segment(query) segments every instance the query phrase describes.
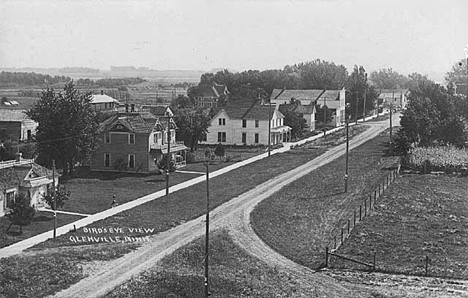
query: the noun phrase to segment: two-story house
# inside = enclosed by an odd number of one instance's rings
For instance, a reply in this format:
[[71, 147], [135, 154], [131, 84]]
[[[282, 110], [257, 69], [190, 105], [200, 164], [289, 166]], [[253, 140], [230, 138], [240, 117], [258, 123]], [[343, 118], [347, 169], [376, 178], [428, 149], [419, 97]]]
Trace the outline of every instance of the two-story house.
[[11, 208], [17, 195], [22, 194], [26, 195], [30, 200], [30, 204], [33, 206], [38, 207], [44, 206], [43, 198], [51, 189], [53, 185], [57, 186], [59, 175], [48, 169], [35, 163], [34, 160], [24, 159], [21, 158], [21, 153], [18, 153], [16, 160], [0, 162], [0, 217], [5, 215], [6, 211]]
[[316, 113], [315, 104], [313, 103], [306, 105], [302, 105], [300, 101], [295, 101], [295, 102], [287, 104], [283, 104], [279, 105], [279, 110], [285, 114], [285, 110], [287, 110], [299, 115], [304, 119], [306, 120], [307, 130], [312, 131], [316, 130], [315, 129], [315, 115]]
[[188, 148], [181, 144], [176, 142], [176, 125], [171, 116], [161, 117], [157, 117], [151, 114], [129, 113], [119, 113], [102, 122], [99, 129], [100, 141], [100, 146], [92, 155], [90, 168], [94, 171], [114, 171], [146, 173], [153, 173], [158, 171], [157, 166], [163, 155], [169, 151], [177, 166], [181, 166], [185, 165], [185, 153]]
[[301, 105], [305, 106], [313, 104], [322, 107], [326, 106], [332, 113], [332, 125], [337, 127], [343, 125], [344, 121], [345, 109], [346, 104], [345, 103], [346, 91], [344, 88], [341, 90], [321, 90], [317, 89], [297, 90], [274, 89], [270, 97], [271, 102], [277, 105], [290, 103], [292, 98], [293, 99], [301, 102]]
[[268, 144], [268, 134], [270, 131], [270, 141], [272, 145], [290, 141], [291, 139], [291, 127], [284, 125], [284, 115], [280, 113], [277, 107], [273, 105], [260, 105], [256, 103], [237, 106], [233, 103], [222, 109], [212, 118], [211, 125], [208, 129], [206, 140], [202, 143], [211, 144], [215, 144], [219, 143], [237, 145], [251, 145]]
[[202, 85], [198, 86], [196, 95], [195, 99], [196, 105], [201, 107], [208, 108], [217, 108], [220, 100], [226, 100], [229, 93], [228, 88], [224, 85], [218, 84], [214, 82], [213, 85]]
[[379, 92], [378, 103], [380, 103], [379, 108], [383, 108], [388, 109], [391, 107], [394, 109], [399, 109], [399, 108], [403, 109], [405, 108], [408, 101], [408, 99], [409, 91], [405, 89], [381, 89]]

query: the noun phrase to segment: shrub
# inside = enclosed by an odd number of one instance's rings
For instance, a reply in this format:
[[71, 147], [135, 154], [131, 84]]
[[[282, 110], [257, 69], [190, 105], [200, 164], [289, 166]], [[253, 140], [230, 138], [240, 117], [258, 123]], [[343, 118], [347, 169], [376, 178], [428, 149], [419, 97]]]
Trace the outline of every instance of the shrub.
[[186, 162], [188, 163], [192, 163], [196, 162], [196, 158], [194, 153], [190, 152], [187, 152], [186, 155]]
[[35, 214], [35, 208], [30, 205], [30, 199], [23, 194], [16, 195], [16, 197], [11, 210], [10, 209], [6, 215], [6, 217], [10, 220], [11, 224], [7, 231], [13, 225], [20, 225], [20, 233], [22, 233], [22, 227], [31, 224], [33, 218]]
[[[159, 162], [158, 165], [158, 169], [163, 170], [161, 171], [166, 171], [167, 169], [167, 161], [168, 155], [166, 154], [164, 154], [162, 158]], [[169, 170], [170, 172], [174, 172], [176, 169], [175, 163], [173, 159], [171, 158], [169, 162]]]

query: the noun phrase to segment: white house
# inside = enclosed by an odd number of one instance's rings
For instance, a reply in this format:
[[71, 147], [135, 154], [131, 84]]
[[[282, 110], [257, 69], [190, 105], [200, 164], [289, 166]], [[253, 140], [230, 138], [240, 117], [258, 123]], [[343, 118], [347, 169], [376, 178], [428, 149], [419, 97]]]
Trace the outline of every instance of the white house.
[[322, 107], [326, 105], [328, 109], [332, 111], [332, 124], [335, 126], [339, 126], [343, 124], [345, 120], [344, 117], [346, 104], [345, 103], [346, 91], [344, 88], [340, 90], [321, 90], [317, 89], [297, 90], [274, 89], [270, 97], [271, 102], [277, 105], [290, 103], [292, 99], [300, 101], [301, 105], [305, 106], [314, 104]]
[[291, 140], [291, 128], [283, 124], [284, 115], [279, 112], [278, 108], [272, 105], [263, 105], [255, 104], [243, 105], [238, 102], [238, 106], [231, 105], [220, 110], [211, 120], [211, 125], [208, 129], [206, 140], [201, 143], [216, 144], [218, 143], [236, 145], [251, 145], [268, 144], [268, 133], [270, 129], [270, 141], [272, 145], [286, 142]]
[[92, 98], [91, 102], [90, 102], [95, 111], [103, 112], [116, 111], [119, 105], [119, 102], [115, 99], [107, 95], [106, 95], [102, 90], [100, 95], [92, 95]]
[[405, 89], [382, 89], [379, 94], [378, 101], [379, 102], [381, 106], [379, 107], [385, 107], [386, 109], [390, 108], [390, 104], [394, 109], [399, 108], [405, 108], [408, 101], [408, 99], [409, 91]]

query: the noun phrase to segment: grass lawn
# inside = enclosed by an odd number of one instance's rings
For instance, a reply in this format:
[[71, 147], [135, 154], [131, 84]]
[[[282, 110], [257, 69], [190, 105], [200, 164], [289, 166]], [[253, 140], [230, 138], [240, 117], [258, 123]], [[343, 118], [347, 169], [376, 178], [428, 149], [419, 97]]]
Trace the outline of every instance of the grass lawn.
[[[20, 228], [19, 226], [12, 226], [8, 232], [8, 234], [6, 231], [10, 224], [10, 222], [5, 216], [0, 218], [0, 248], [7, 246], [19, 241], [29, 238], [33, 236], [53, 229], [54, 226], [53, 213], [40, 211], [36, 213], [32, 223], [28, 226], [22, 228], [23, 234], [19, 234]], [[72, 222], [80, 219], [83, 217], [72, 215], [58, 214], [57, 219], [57, 226], [61, 226]]]
[[86, 272], [83, 268], [88, 264], [92, 264], [96, 261], [103, 261], [117, 258], [121, 256], [135, 248], [135, 244], [128, 244], [124, 245], [98, 245], [84, 249], [80, 247], [49, 251], [38, 252], [1, 259], [0, 260], [0, 297], [45, 297], [68, 287], [69, 285], [77, 282], [86, 276]]
[[[233, 243], [227, 232], [220, 230], [210, 234], [210, 246], [209, 269], [211, 297], [291, 297], [298, 293], [304, 294], [304, 297], [324, 297], [315, 290], [298, 283], [288, 275], [273, 268], [249, 255]], [[179, 249], [169, 256], [163, 259], [160, 265], [121, 285], [105, 296], [107, 298], [142, 297], [204, 297], [204, 236]]]
[[293, 182], [259, 204], [254, 210], [251, 216], [253, 228], [263, 241], [280, 253], [298, 263], [314, 269], [319, 268], [324, 262], [325, 247], [329, 246], [338, 230], [353, 215], [353, 211], [373, 191], [388, 173], [388, 169], [394, 166], [399, 158], [394, 156], [385, 156], [386, 146], [389, 137], [387, 131], [351, 151], [349, 155], [349, 169], [348, 192], [344, 194], [345, 155], [325, 166]]
[[[165, 189], [166, 185], [165, 179], [165, 175], [136, 175], [121, 173], [99, 173], [91, 172], [86, 169], [81, 169], [72, 179], [68, 180], [63, 183], [71, 193], [71, 199], [67, 201], [61, 210], [87, 214], [92, 214], [109, 209], [112, 202], [112, 197], [114, 194], [119, 205], [160, 190]], [[176, 173], [170, 173], [170, 186], [192, 179], [199, 176], [198, 174]]]
[[[168, 196], [152, 201], [89, 225], [89, 227], [123, 228], [125, 229], [137, 227], [154, 229], [154, 234], [167, 230], [182, 223], [193, 219], [205, 213], [206, 199], [206, 183], [202, 182], [188, 188], [172, 193]], [[320, 146], [320, 140], [315, 147], [312, 142], [305, 146], [311, 146], [313, 149], [307, 147], [303, 150], [299, 148], [280, 154], [276, 154], [267, 159], [260, 160], [217, 177], [210, 179], [210, 205], [212, 209], [233, 198], [280, 174], [305, 163], [325, 152], [329, 146], [345, 140], [341, 131], [335, 135], [327, 137], [326, 145]], [[54, 240], [49, 240], [36, 247], [53, 247], [65, 245], [75, 245], [69, 241], [68, 235], [63, 235]], [[350, 135], [354, 135], [368, 128], [364, 126], [358, 126], [350, 129]], [[82, 228], [77, 230], [76, 236], [86, 236]], [[144, 236], [137, 233], [131, 236]], [[269, 169], [266, 172], [260, 169]]]
[[[363, 260], [372, 260], [373, 251], [376, 251], [376, 263], [378, 270], [416, 275], [421, 275], [425, 273], [425, 256], [429, 257], [428, 275], [437, 276], [468, 279], [468, 201], [466, 197], [468, 190], [468, 177], [464, 177], [452, 175], [430, 175], [406, 174], [397, 178], [377, 202], [376, 209], [358, 225], [349, 238], [339, 250], [339, 253]], [[349, 262], [344, 263], [333, 261], [334, 267], [358, 268]]]

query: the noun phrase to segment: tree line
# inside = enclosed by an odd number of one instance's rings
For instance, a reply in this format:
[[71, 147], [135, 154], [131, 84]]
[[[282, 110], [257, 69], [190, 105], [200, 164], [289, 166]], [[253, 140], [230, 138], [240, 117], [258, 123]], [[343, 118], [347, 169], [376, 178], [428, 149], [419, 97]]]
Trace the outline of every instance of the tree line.
[[47, 84], [53, 84], [61, 82], [67, 82], [71, 80], [71, 77], [61, 76], [53, 76], [41, 74], [36, 73], [32, 72], [27, 73], [23, 72], [6, 72], [2, 71], [0, 74], [0, 86], [3, 87], [28, 86], [44, 86]]

